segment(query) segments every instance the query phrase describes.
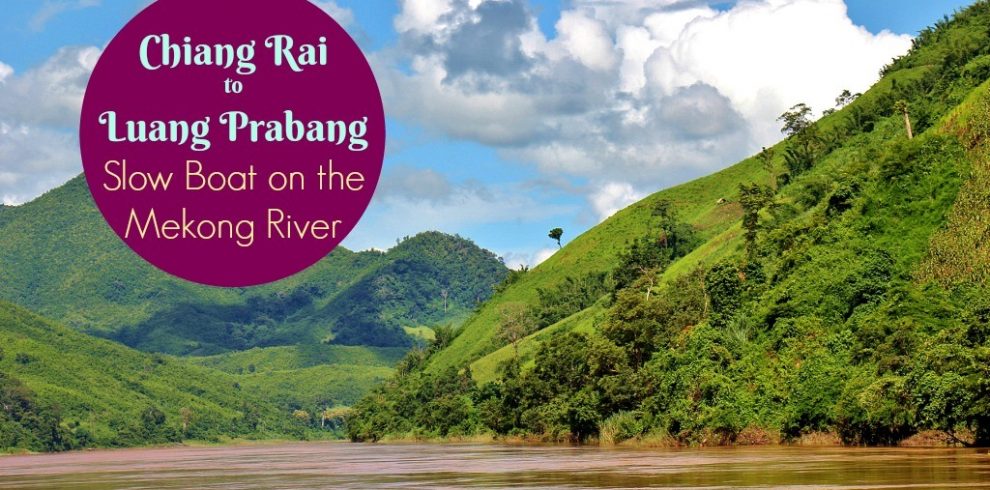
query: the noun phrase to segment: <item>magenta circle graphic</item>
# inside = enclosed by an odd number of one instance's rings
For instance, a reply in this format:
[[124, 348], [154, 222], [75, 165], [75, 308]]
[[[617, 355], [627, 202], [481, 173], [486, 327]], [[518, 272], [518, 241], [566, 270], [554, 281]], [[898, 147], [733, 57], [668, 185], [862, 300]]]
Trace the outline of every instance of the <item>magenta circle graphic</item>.
[[345, 30], [319, 8], [305, 0], [158, 0], [140, 13], [107, 46], [93, 72], [86, 91], [81, 115], [80, 141], [84, 171], [95, 202], [113, 230], [141, 257], [168, 273], [197, 283], [228, 287], [250, 286], [278, 280], [299, 272], [323, 258], [347, 236], [367, 208], [379, 180], [385, 148], [385, 119], [379, 89], [367, 60]]

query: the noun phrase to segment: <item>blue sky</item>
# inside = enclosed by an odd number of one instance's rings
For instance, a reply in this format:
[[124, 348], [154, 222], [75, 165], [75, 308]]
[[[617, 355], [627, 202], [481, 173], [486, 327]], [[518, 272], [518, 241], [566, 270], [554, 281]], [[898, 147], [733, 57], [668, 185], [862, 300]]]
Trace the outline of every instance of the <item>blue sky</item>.
[[[843, 9], [834, 7], [837, 0], [768, 0], [776, 6], [794, 4], [774, 15], [730, 2], [712, 2], [690, 15], [679, 0], [608, 2], [597, 0], [505, 0], [502, 9], [486, 9], [466, 0], [326, 0], [321, 5], [336, 13], [372, 60], [385, 95], [390, 137], [384, 181], [368, 214], [345, 244], [353, 248], [386, 247], [403, 235], [432, 229], [461, 234], [506, 257], [509, 263], [536, 262], [556, 248], [545, 233], [556, 225], [565, 228], [565, 242], [600, 221], [611, 211], [656, 190], [721, 168], [775, 138], [772, 115], [797, 100], [828, 101], [842, 88], [866, 89], [883, 63], [904, 50], [907, 38], [939, 17], [971, 2], [958, 0], [847, 0], [848, 19], [869, 31], [866, 36], [843, 23]], [[0, 124], [31, 129], [51, 144], [71, 143], [72, 117], [39, 118], [19, 115], [15, 99], [45, 98], [40, 82], [69, 63], [73, 80], [84, 80], [89, 51], [59, 51], [71, 47], [102, 47], [149, 0], [5, 0], [0, 22]], [[799, 43], [806, 50], [844, 50], [853, 60], [838, 56], [822, 61], [837, 80], [821, 82], [821, 73], [783, 74], [770, 81], [751, 79], [732, 65], [739, 55], [723, 58], [718, 45], [737, 44], [746, 33], [790, 28], [775, 21], [785, 18], [820, 26]], [[72, 146], [38, 156], [25, 150], [7, 134], [0, 134], [0, 198], [12, 203], [26, 201], [46, 189], [73, 174]], [[465, 52], [458, 46], [480, 38], [481, 32], [493, 32], [509, 51], [500, 55]], [[446, 2], [445, 12], [473, 12], [475, 21], [460, 24], [421, 13]], [[702, 19], [697, 45], [672, 35], [685, 26], [684, 14]], [[750, 32], [717, 21], [732, 14], [755, 24]], [[754, 60], [768, 56], [756, 43], [749, 52]], [[785, 46], [778, 55], [782, 61], [790, 55]], [[434, 83], [436, 69], [447, 75]], [[32, 170], [49, 176], [32, 178]], [[69, 160], [63, 167], [52, 161]]]

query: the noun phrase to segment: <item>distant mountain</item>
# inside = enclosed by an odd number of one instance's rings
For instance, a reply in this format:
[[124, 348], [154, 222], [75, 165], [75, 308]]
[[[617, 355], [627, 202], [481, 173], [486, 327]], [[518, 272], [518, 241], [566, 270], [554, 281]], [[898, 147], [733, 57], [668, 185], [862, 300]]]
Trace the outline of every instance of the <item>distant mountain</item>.
[[267, 346], [322, 342], [352, 345], [409, 346], [413, 341], [401, 328], [461, 321], [508, 272], [498, 257], [465, 239], [439, 233], [425, 233], [406, 240], [388, 252], [354, 252], [340, 248], [306, 271], [276, 283], [253, 288], [222, 289], [196, 285], [165, 274], [138, 257], [114, 235], [95, 208], [82, 176], [23, 206], [0, 208], [0, 298], [17, 303], [79, 330], [117, 340], [146, 351], [203, 355]]

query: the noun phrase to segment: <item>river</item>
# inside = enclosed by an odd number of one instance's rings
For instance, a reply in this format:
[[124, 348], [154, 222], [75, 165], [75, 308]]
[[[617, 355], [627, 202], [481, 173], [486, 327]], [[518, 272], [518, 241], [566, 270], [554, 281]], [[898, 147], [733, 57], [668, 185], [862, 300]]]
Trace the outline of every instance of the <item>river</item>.
[[93, 451], [57, 454], [0, 457], [0, 489], [237, 489], [400, 488], [750, 488], [809, 489], [814, 488], [880, 489], [921, 488], [990, 488], [990, 456], [986, 450], [770, 447], [667, 450], [581, 447], [474, 445], [373, 445], [338, 443], [294, 443], [211, 447], [187, 447]]

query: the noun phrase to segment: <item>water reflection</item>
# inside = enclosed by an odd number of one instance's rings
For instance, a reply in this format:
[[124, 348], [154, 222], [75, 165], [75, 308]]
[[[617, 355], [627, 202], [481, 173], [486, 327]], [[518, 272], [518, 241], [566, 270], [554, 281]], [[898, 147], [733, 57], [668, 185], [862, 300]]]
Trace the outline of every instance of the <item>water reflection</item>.
[[990, 488], [990, 457], [985, 450], [821, 448], [728, 448], [693, 450], [602, 449], [591, 447], [546, 447], [475, 445], [361, 445], [341, 443], [301, 443], [209, 448], [181, 448], [102, 451], [49, 455], [0, 457], [0, 489], [142, 489], [151, 488], [178, 489], [451, 488], [846, 488], [850, 489], [939, 488]]

